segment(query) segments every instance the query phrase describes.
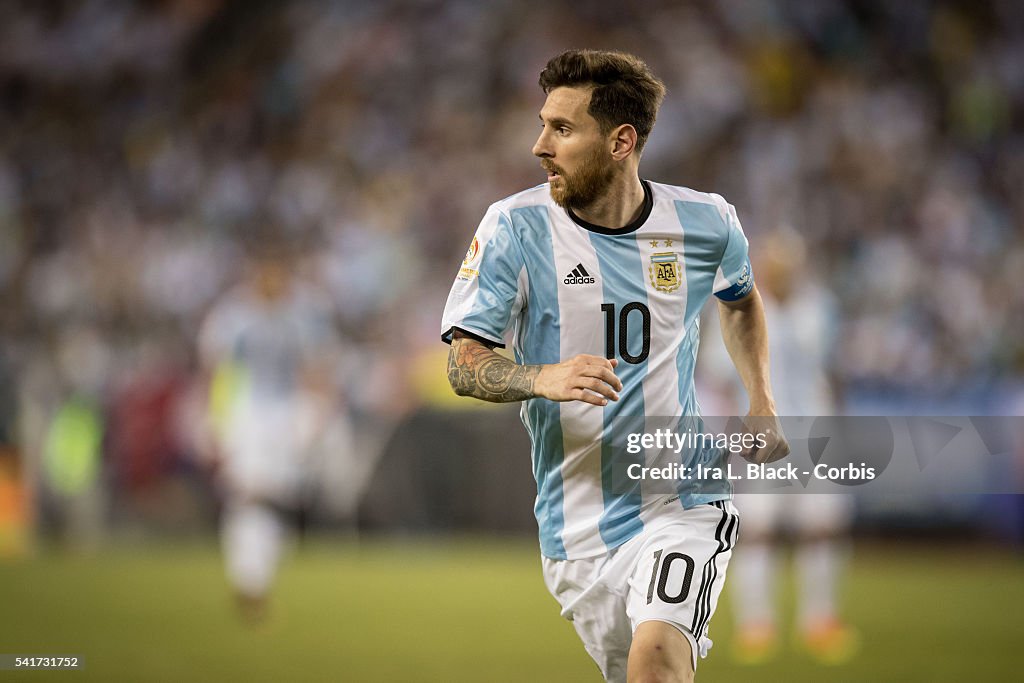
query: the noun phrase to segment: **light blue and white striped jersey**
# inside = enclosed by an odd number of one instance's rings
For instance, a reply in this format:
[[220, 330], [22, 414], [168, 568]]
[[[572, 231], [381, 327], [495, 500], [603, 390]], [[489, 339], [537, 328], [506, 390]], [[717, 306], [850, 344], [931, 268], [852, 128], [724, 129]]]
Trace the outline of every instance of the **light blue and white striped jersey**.
[[522, 402], [522, 418], [531, 437], [533, 468], [538, 491], [535, 507], [543, 555], [558, 559], [576, 559], [604, 554], [641, 532], [645, 522], [667, 503], [687, 507], [729, 497], [726, 493], [682, 495], [676, 503], [671, 496], [612, 491], [610, 426], [617, 417], [699, 415], [692, 379], [699, 340], [698, 315], [711, 293], [729, 301], [745, 297], [753, 287], [747, 241], [732, 206], [717, 195], [644, 181], [645, 205], [640, 217], [626, 228], [612, 230], [588, 224], [553, 202], [547, 183], [494, 203], [484, 216], [449, 295], [442, 321], [442, 339], [450, 343], [454, 327], [501, 346], [511, 330], [516, 361], [522, 364], [553, 364], [583, 353], [619, 359], [615, 372], [624, 385], [619, 400], [602, 407], [575, 401], [560, 403], [538, 398]]

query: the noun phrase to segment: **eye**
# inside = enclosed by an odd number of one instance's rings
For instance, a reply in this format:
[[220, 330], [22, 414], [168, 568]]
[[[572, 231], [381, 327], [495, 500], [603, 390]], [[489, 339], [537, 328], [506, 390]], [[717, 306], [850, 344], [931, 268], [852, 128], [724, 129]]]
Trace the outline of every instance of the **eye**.
[[559, 126], [557, 129], [558, 134], [564, 136], [566, 136], [571, 132], [569, 128], [565, 126]]

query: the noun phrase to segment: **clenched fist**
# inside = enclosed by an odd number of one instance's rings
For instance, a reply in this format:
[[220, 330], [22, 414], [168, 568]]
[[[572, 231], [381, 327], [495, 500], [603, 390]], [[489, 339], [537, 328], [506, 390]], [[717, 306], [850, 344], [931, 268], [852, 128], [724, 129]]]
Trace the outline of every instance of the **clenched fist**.
[[622, 383], [613, 371], [619, 362], [615, 359], [609, 359], [594, 355], [580, 354], [568, 360], [555, 364], [543, 366], [536, 378], [534, 388], [536, 395], [555, 401], [570, 401], [577, 400], [597, 406], [607, 405], [608, 401], [616, 401], [620, 398], [617, 392], [622, 390]]

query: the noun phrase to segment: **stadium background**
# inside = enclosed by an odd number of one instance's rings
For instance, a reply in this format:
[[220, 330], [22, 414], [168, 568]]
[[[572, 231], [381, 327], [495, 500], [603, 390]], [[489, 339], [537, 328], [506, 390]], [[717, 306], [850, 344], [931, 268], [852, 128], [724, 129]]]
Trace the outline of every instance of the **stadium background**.
[[[864, 414], [1021, 414], [1024, 399], [1024, 71], [1024, 10], [1017, 2], [722, 2], [546, 3], [443, 1], [303, 2], [167, 0], [133, 3], [94, 0], [0, 5], [0, 552], [0, 653], [78, 653], [95, 680], [278, 680], [593, 680], [592, 667], [542, 587], [534, 546], [525, 437], [513, 410], [468, 405], [449, 396], [437, 327], [446, 292], [486, 204], [542, 179], [530, 152], [542, 97], [535, 80], [546, 59], [569, 46], [612, 47], [637, 52], [663, 77], [670, 91], [644, 158], [645, 177], [721, 193], [736, 205], [750, 239], [785, 225], [804, 235], [813, 268], [839, 299], [841, 331], [834, 368], [847, 410]], [[233, 620], [215, 544], [217, 489], [202, 448], [204, 385], [197, 369], [195, 333], [209, 304], [239, 277], [247, 252], [266, 242], [285, 245], [304, 273], [332, 294], [346, 350], [334, 381], [358, 427], [359, 447], [325, 463], [322, 504], [310, 534], [282, 568], [271, 622], [252, 632]], [[1020, 497], [940, 496], [862, 502], [846, 605], [867, 639], [862, 657], [842, 669], [823, 669], [792, 653], [766, 671], [735, 669], [720, 649], [700, 670], [714, 680], [992, 680], [1010, 671], [1024, 627], [1011, 614], [1024, 604]], [[712, 624], [715, 641], [728, 643], [728, 609]]]

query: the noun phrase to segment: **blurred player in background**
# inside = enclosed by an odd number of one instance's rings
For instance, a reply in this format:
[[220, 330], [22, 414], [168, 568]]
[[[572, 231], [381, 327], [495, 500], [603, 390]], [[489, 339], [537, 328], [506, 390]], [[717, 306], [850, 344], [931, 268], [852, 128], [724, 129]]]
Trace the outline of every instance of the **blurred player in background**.
[[[838, 618], [837, 584], [846, 560], [848, 534], [854, 501], [849, 495], [770, 492], [765, 483], [746, 481], [738, 485], [735, 503], [743, 518], [743, 541], [734, 553], [732, 587], [737, 627], [733, 654], [741, 663], [758, 664], [773, 658], [779, 651], [778, 608], [775, 600], [778, 557], [783, 536], [790, 534], [795, 544], [797, 615], [800, 642], [811, 655], [825, 663], [841, 663], [856, 653], [858, 636]], [[766, 236], [754, 254], [767, 317], [774, 389], [777, 405], [782, 416], [812, 416], [836, 414], [836, 392], [828, 370], [835, 339], [836, 305], [830, 292], [816, 281], [806, 264], [806, 246], [797, 232], [783, 228]], [[733, 374], [721, 356], [710, 364], [720, 380]], [[736, 387], [736, 381], [725, 380], [725, 387]], [[712, 335], [716, 326], [708, 325]]]
[[199, 344], [202, 361], [211, 378], [210, 409], [214, 424], [218, 469], [225, 492], [222, 529], [227, 575], [235, 591], [244, 618], [261, 618], [289, 528], [302, 521], [308, 512], [326, 435], [341, 419], [334, 380], [335, 363], [339, 349], [332, 308], [326, 300], [297, 276], [293, 259], [267, 246], [253, 259], [245, 281], [215, 304], [201, 328]]
[[[722, 586], [739, 525], [727, 492], [649, 495], [636, 488], [619, 493], [612, 484], [615, 455], [610, 434], [615, 417], [697, 415], [692, 373], [698, 339], [697, 315], [713, 292], [721, 303], [725, 342], [749, 392], [751, 415], [763, 416], [768, 443], [752, 457], [763, 462], [785, 457], [789, 448], [777, 426], [769, 380], [763, 311], [747, 258], [747, 242], [732, 207], [719, 196], [641, 180], [638, 169], [641, 151], [653, 125], [665, 88], [640, 59], [623, 53], [585, 51], [566, 51], [548, 63], [539, 80], [547, 98], [540, 113], [542, 130], [533, 150], [548, 176], [548, 182], [491, 205], [481, 223], [449, 296], [442, 323], [442, 339], [450, 343], [449, 380], [456, 393], [494, 402], [523, 401], [522, 416], [530, 434], [538, 494], [535, 505], [546, 584], [608, 681], [692, 680], [698, 658], [711, 647], [706, 630]], [[494, 352], [514, 329], [515, 362]]]

